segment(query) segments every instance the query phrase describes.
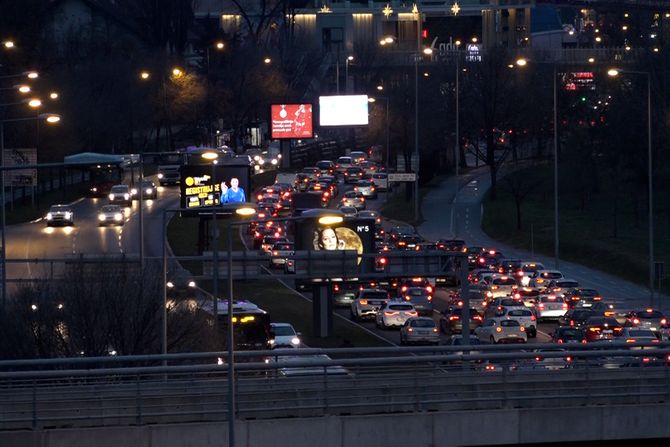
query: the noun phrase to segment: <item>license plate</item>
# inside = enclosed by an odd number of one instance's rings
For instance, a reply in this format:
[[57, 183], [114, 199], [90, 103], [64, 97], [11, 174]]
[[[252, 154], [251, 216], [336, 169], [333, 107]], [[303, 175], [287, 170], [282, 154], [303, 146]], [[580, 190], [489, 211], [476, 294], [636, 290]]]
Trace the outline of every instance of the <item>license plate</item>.
[[612, 335], [613, 333], [613, 331], [611, 330], [605, 330], [601, 333], [603, 333], [603, 335]]

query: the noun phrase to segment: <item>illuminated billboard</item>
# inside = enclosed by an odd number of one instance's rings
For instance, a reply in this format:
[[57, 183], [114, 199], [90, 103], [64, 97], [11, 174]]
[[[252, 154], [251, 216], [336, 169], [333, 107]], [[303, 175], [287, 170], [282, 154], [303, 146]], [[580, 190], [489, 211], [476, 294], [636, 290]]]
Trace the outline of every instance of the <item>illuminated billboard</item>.
[[[360, 218], [346, 219], [340, 223], [332, 225], [321, 225], [316, 218], [296, 221], [295, 250], [350, 250], [355, 251], [359, 254], [374, 253], [375, 220], [370, 218]], [[359, 257], [360, 271], [365, 272], [373, 271], [373, 258], [367, 259], [365, 263]]]
[[181, 194], [181, 207], [191, 209], [195, 211], [228, 203], [240, 203], [249, 202], [250, 168], [246, 165], [217, 165], [213, 167], [209, 165], [187, 165], [181, 167], [181, 180], [180, 184]]
[[341, 95], [339, 96], [319, 96], [319, 122], [320, 126], [341, 126], [368, 125], [368, 95]]
[[301, 139], [313, 137], [313, 116], [311, 104], [277, 104], [271, 106], [271, 139]]

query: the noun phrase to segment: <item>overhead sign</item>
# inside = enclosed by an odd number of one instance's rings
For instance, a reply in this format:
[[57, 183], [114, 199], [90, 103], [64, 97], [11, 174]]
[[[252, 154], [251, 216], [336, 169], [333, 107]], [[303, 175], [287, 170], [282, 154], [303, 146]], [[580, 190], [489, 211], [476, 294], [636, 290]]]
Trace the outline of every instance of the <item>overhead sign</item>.
[[292, 139], [313, 138], [313, 116], [311, 104], [273, 104], [271, 107], [271, 139]]
[[414, 173], [389, 173], [388, 176], [388, 181], [391, 182], [415, 182], [416, 180], [416, 174]]
[[[23, 149], [4, 149], [4, 167], [15, 167], [23, 165], [33, 165], [37, 164], [37, 148], [27, 148]], [[37, 169], [21, 169], [19, 170], [5, 170], [4, 181], [5, 186], [37, 186]]]

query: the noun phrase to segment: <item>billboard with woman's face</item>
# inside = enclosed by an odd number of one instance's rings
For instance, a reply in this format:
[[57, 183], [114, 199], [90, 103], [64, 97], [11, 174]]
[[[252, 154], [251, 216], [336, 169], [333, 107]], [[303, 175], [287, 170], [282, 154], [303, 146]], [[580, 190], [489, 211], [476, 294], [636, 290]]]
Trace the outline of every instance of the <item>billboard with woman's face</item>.
[[[296, 222], [296, 250], [350, 250], [355, 251], [359, 254], [374, 253], [375, 219], [346, 219], [341, 223], [333, 225], [320, 225], [317, 219]], [[362, 262], [362, 258], [358, 258], [362, 273], [370, 270], [371, 262]]]

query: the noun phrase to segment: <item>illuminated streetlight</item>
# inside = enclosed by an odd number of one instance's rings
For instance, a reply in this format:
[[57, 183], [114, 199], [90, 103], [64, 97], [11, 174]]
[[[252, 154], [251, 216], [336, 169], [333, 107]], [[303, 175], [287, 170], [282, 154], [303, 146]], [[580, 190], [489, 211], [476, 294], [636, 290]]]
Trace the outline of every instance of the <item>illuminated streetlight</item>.
[[184, 73], [183, 72], [180, 68], [176, 67], [174, 69], [173, 67], [172, 73], [175, 78], [177, 78], [181, 77]]
[[37, 98], [32, 98], [34, 99], [30, 99], [28, 102], [29, 107], [34, 108], [40, 107], [42, 104], [41, 100]]
[[385, 40], [385, 43], [389, 44], [394, 42], [394, 38], [390, 36], [386, 36], [388, 37], [385, 37], [384, 42]]
[[4, 47], [8, 49], [14, 48], [15, 46], [14, 42], [10, 40], [8, 40], [3, 42]]
[[343, 216], [339, 215], [327, 215], [323, 216], [318, 219], [318, 223], [322, 225], [329, 225], [338, 224], [343, 222]]
[[140, 77], [142, 80], [146, 80], [149, 79], [150, 75], [151, 74], [147, 71], [143, 71], [140, 73]]
[[266, 57], [263, 62], [266, 64], [270, 64], [272, 61], [270, 57]]
[[527, 60], [523, 58], [519, 58], [516, 62], [516, 66], [517, 65], [522, 67], [527, 65]]
[[52, 124], [60, 122], [61, 118], [60, 115], [54, 114], [42, 114], [38, 116], [40, 118], [47, 120], [45, 121]]
[[29, 93], [31, 90], [30, 86], [25, 85], [22, 85], [18, 86], [18, 91], [21, 93]]
[[593, 63], [595, 62], [595, 58], [591, 57], [589, 59], [588, 57], [588, 61], [589, 63]]
[[203, 159], [210, 160], [214, 160], [218, 159], [218, 153], [213, 151], [209, 151], [201, 154], [201, 156]]
[[384, 86], [382, 85], [377, 85], [376, 89], [379, 91], [383, 91], [384, 90]]
[[29, 79], [35, 79], [39, 77], [39, 76], [38, 72], [34, 71], [29, 71], [31, 72], [27, 72], [26, 75]]
[[224, 43], [219, 41], [215, 45], [216, 48], [220, 50], [224, 49], [225, 45]]
[[428, 47], [423, 49], [423, 53], [427, 55], [432, 55], [433, 53], [433, 49]]

